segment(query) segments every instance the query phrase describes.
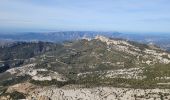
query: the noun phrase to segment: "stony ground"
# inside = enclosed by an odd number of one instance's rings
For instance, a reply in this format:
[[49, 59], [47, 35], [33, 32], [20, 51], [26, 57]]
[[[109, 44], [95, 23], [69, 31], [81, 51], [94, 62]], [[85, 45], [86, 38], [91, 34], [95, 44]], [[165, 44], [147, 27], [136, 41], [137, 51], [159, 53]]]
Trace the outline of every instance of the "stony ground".
[[[7, 92], [13, 92], [15, 91], [26, 94], [27, 96], [26, 98], [29, 100], [169, 100], [170, 98], [170, 89], [140, 89], [124, 88], [106, 87], [85, 88], [81, 88], [77, 86], [67, 86], [60, 88], [58, 88], [54, 86], [50, 86], [44, 87], [36, 86], [32, 84], [28, 83], [22, 83], [9, 87], [11, 88], [8, 88]], [[3, 100], [8, 100], [6, 99], [2, 99], [2, 96], [0, 99]]]

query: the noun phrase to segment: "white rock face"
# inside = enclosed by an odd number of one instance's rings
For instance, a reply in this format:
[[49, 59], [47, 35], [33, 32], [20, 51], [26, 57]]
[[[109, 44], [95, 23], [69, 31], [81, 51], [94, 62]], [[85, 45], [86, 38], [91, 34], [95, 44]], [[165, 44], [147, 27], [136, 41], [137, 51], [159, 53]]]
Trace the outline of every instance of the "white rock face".
[[45, 75], [40, 74], [37, 74], [32, 77], [33, 80], [42, 81], [50, 81], [54, 79], [58, 81], [67, 81], [67, 79], [62, 75], [56, 72], [50, 71], [50, 73], [49, 74], [44, 76]]
[[[149, 58], [150, 56], [150, 60], [144, 61], [142, 62], [147, 64], [149, 65], [158, 63], [169, 64], [170, 62], [170, 54], [164, 51], [161, 51], [161, 53], [158, 49], [158, 48], [153, 49], [149, 48], [151, 49], [140, 50], [139, 47], [132, 45], [126, 41], [124, 40], [118, 40], [110, 39], [106, 37], [102, 36], [96, 36], [95, 39], [97, 39], [101, 41], [106, 43], [109, 46], [113, 46], [111, 47], [115, 49], [114, 50], [122, 51], [122, 52], [136, 56], [141, 56], [145, 59], [149, 59], [148, 56]], [[108, 51], [111, 51], [111, 48], [108, 48]], [[166, 56], [168, 57], [163, 57]]]
[[[54, 87], [49, 88], [49, 87], [47, 88], [40, 88], [35, 91], [36, 95], [32, 95], [33, 97], [36, 96], [46, 96], [53, 100], [162, 100], [160, 99], [169, 100], [170, 98], [170, 90], [168, 89], [139, 89], [123, 88], [105, 87], [88, 88], [68, 89], [62, 89]], [[166, 93], [166, 97], [165, 95]]]
[[25, 74], [30, 72], [30, 69], [31, 71], [36, 64], [34, 63], [30, 64], [28, 64], [21, 67], [13, 68], [12, 68], [6, 71], [12, 74], [24, 75]]
[[[18, 84], [11, 86], [7, 89], [7, 93], [11, 93], [15, 91], [26, 94], [26, 99], [29, 100], [69, 100], [170, 100], [170, 89], [142, 89], [124, 88], [107, 87], [103, 87], [85, 88], [79, 88], [74, 86], [69, 88], [65, 87], [66, 88], [58, 88], [54, 86], [48, 86], [44, 87], [36, 86], [32, 84], [28, 83], [22, 83]], [[41, 97], [45, 98], [47, 99], [38, 99]], [[1, 95], [0, 97], [1, 99]]]
[[96, 36], [95, 39], [98, 39], [102, 41], [102, 42], [106, 42], [108, 45], [113, 44], [118, 45], [119, 44], [123, 44], [129, 46], [133, 46], [128, 43], [129, 42], [118, 40], [112, 40], [106, 37], [102, 36]]
[[168, 58], [170, 58], [170, 54], [168, 54]]
[[30, 70], [30, 71], [25, 74], [27, 74], [31, 76], [33, 76], [37, 75], [38, 72], [45, 72], [49, 70], [46, 69], [32, 69], [34, 70]]
[[141, 76], [138, 74], [142, 73], [143, 73], [143, 72], [142, 68], [131, 68], [127, 69], [123, 69], [113, 70], [107, 71], [106, 76], [106, 77], [113, 78], [118, 78], [133, 79], [141, 79], [145, 78], [145, 76]]
[[[34, 66], [37, 64], [33, 63], [35, 64], [30, 64], [22, 66], [23, 67], [13, 68], [6, 71], [9, 72], [13, 75], [14, 74], [16, 74], [18, 76], [30, 75], [31, 76], [33, 80], [42, 81], [47, 81], [45, 80], [50, 81], [53, 79], [54, 79], [58, 81], [66, 81], [67, 79], [67, 78], [60, 74], [56, 72], [45, 69], [40, 68], [42, 69], [34, 69]], [[39, 72], [45, 72], [49, 73], [46, 75], [37, 73]]]
[[[95, 39], [97, 39], [101, 41], [106, 43], [108, 45], [112, 45], [112, 47], [116, 50], [128, 53], [134, 55], [138, 55], [137, 51], [138, 52], [140, 52], [140, 49], [132, 45], [125, 41], [121, 40], [116, 40], [110, 39], [106, 37], [102, 36], [96, 36]], [[134, 49], [133, 50], [133, 51], [129, 49], [130, 48]]]
[[47, 76], [37, 75], [38, 76], [33, 76], [32, 79], [34, 80], [43, 81], [47, 81], [45, 80], [51, 81], [52, 79], [52, 77], [51, 76]]
[[[159, 63], [169, 64], [170, 62], [169, 58], [168, 60], [169, 56], [169, 54], [165, 52], [156, 52], [156, 50], [153, 50], [145, 49], [144, 52], [149, 55], [153, 57], [153, 61], [154, 59], [158, 60]], [[164, 58], [163, 56], [167, 56], [168, 58]], [[154, 63], [156, 62], [151, 61]], [[147, 62], [146, 61], [146, 63], [147, 63]]]
[[142, 67], [140, 68], [130, 68], [126, 69], [128, 68], [113, 70], [104, 71], [100, 71], [90, 72], [78, 73], [77, 76], [82, 77], [86, 77], [86, 76], [91, 74], [94, 73], [98, 74], [99, 77], [106, 78], [117, 78], [132, 79], [139, 79], [141, 80], [147, 77], [139, 74], [142, 74], [143, 72], [143, 68]]
[[81, 38], [89, 41], [91, 41], [93, 39], [86, 36], [84, 36]]

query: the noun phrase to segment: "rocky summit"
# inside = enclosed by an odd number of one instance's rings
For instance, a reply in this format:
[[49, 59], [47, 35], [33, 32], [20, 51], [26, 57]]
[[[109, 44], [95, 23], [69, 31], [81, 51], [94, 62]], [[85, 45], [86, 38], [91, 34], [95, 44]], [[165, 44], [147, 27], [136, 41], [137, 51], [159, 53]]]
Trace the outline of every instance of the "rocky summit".
[[150, 44], [143, 44], [132, 41], [125, 40], [116, 38], [110, 38], [100, 35], [96, 35], [93, 39], [85, 38], [77, 40], [60, 43], [42, 42], [17, 42], [6, 45], [0, 46], [0, 100], [16, 100], [20, 99], [24, 100], [170, 100], [170, 53], [162, 49], [157, 46]]

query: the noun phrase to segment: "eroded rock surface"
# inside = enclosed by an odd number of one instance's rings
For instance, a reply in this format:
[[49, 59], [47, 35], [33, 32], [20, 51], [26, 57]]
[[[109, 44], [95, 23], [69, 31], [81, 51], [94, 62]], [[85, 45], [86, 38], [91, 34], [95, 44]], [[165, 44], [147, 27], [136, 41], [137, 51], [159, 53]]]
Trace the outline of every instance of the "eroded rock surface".
[[[8, 93], [14, 91], [16, 91], [25, 94], [27, 100], [169, 100], [170, 98], [170, 89], [140, 89], [124, 88], [106, 87], [85, 88], [71, 87], [73, 88], [62, 87], [64, 88], [58, 88], [54, 86], [50, 86], [44, 87], [36, 86], [29, 83], [22, 83], [9, 87], [9, 88], [6, 92]], [[8, 97], [0, 97], [3, 98], [10, 98]], [[1, 99], [4, 100], [8, 100], [6, 99]]]

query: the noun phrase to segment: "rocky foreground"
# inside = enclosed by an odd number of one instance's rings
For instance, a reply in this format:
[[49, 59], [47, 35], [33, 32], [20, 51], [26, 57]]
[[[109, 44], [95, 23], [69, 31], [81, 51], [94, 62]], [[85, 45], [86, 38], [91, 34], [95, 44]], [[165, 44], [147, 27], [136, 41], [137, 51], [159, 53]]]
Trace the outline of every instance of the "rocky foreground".
[[[44, 87], [36, 86], [32, 84], [28, 83], [20, 83], [22, 84], [17, 84], [8, 88], [7, 93], [11, 93], [15, 91], [22, 93], [26, 96], [26, 100], [169, 100], [170, 98], [170, 89], [140, 89], [124, 88], [106, 87], [85, 88], [81, 88], [76, 86], [67, 86], [60, 88], [58, 88], [54, 86], [50, 86]], [[8, 95], [6, 96], [4, 96], [0, 97], [0, 100], [10, 100], [10, 96]]]

